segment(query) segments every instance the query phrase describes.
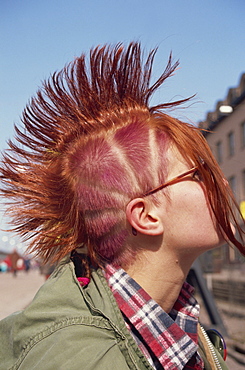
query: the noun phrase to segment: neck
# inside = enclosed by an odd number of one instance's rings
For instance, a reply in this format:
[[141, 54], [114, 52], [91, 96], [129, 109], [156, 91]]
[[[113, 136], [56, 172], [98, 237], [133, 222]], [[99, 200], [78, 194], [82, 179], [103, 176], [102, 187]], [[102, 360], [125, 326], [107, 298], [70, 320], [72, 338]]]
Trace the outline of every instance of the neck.
[[159, 253], [153, 252], [144, 252], [144, 254], [137, 258], [129, 267], [125, 268], [126, 272], [160, 305], [165, 312], [169, 313], [171, 310], [179, 295], [181, 289], [193, 262], [193, 260], [187, 261], [186, 257], [181, 259], [176, 256], [167, 255], [163, 256], [159, 256]]

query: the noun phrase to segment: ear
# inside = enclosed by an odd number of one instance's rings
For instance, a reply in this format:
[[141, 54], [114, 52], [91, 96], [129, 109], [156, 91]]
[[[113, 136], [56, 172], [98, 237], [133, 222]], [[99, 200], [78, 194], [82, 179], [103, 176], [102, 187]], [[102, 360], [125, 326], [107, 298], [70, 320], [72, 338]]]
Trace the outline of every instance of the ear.
[[135, 198], [129, 202], [126, 208], [126, 216], [128, 221], [133, 228], [139, 232], [146, 235], [159, 235], [163, 233], [163, 225], [159, 214], [158, 213], [158, 207], [152, 203], [143, 198]]

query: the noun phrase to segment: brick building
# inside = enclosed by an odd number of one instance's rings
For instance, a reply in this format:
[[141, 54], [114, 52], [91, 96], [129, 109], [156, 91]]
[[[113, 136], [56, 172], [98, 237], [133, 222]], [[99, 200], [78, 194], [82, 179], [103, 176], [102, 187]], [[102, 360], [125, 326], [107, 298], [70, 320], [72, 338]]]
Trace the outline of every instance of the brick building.
[[[206, 120], [198, 125], [204, 130], [203, 133], [206, 138], [209, 145], [233, 191], [236, 199], [244, 218], [245, 218], [245, 72], [241, 76], [239, 86], [229, 89], [225, 99], [217, 102], [215, 111], [207, 113]], [[242, 262], [240, 255], [230, 248], [226, 247], [214, 252], [216, 258], [213, 258], [216, 264], [220, 261], [224, 266], [224, 263], [231, 264]]]

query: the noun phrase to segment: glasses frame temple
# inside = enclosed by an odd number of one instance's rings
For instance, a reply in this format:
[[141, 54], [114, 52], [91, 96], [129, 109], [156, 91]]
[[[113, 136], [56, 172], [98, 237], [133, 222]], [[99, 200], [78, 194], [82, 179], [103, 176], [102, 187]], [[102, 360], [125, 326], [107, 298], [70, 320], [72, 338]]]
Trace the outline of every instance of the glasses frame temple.
[[143, 194], [142, 197], [147, 197], [145, 196], [151, 195], [164, 188], [168, 186], [176, 183], [181, 179], [198, 170], [199, 166], [196, 166], [187, 171], [168, 181], [161, 185]]

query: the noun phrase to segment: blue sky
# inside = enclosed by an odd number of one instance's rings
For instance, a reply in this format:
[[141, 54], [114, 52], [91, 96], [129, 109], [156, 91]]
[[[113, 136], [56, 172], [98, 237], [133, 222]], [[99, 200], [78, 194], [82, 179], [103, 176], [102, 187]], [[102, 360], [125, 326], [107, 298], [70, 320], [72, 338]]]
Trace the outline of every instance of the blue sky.
[[[245, 0], [177, 0], [173, 1], [157, 0], [58, 0], [44, 0], [40, 1], [28, 0], [0, 0], [0, 151], [6, 147], [6, 140], [13, 136], [13, 124], [19, 122], [22, 111], [28, 101], [35, 93], [43, 80], [49, 77], [52, 72], [61, 69], [64, 65], [83, 52], [88, 52], [91, 47], [99, 44], [138, 41], [148, 50], [157, 46], [159, 47], [155, 62], [154, 74], [156, 78], [164, 68], [171, 50], [175, 60], [180, 59], [180, 67], [175, 76], [168, 80], [155, 97], [155, 102], [166, 101], [197, 94], [191, 106], [176, 113], [180, 118], [196, 123], [204, 119], [207, 112], [214, 109], [216, 102], [226, 96], [228, 88], [236, 86], [239, 82], [241, 74], [245, 71], [245, 39], [244, 24]], [[5, 237], [4, 245], [10, 247], [6, 238], [6, 234], [2, 232], [0, 236], [0, 250], [2, 237]], [[4, 221], [0, 221], [0, 227], [4, 225]]]

